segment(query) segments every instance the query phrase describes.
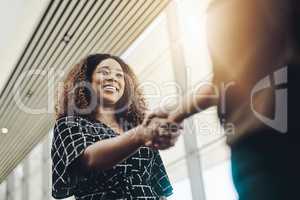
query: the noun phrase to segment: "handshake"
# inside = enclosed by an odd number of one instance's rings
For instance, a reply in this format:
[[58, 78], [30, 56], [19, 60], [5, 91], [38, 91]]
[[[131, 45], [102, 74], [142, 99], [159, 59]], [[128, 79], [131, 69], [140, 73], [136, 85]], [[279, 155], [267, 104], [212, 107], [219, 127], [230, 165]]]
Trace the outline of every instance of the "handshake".
[[145, 116], [145, 118], [143, 122], [139, 127], [138, 135], [140, 140], [142, 143], [142, 145], [152, 148], [156, 149], [163, 150], [167, 149], [175, 145], [176, 142], [181, 133], [181, 130], [184, 128], [181, 126], [181, 122], [175, 121], [171, 115], [169, 113], [157, 110], [158, 111], [153, 111]]

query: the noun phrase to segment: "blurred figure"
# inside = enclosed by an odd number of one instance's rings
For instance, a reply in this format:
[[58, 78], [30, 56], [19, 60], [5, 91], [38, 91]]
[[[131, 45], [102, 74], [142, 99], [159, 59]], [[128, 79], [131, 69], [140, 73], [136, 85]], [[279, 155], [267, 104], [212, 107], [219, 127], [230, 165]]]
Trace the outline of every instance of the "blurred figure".
[[[296, 93], [300, 65], [299, 56], [299, 13], [300, 6], [298, 0], [216, 0], [211, 3], [207, 13], [207, 33], [209, 49], [213, 63], [214, 80], [212, 84], [201, 87], [197, 92], [187, 95], [180, 104], [180, 109], [167, 113], [160, 111], [156, 111], [149, 115], [147, 121], [157, 117], [165, 117], [171, 122], [181, 123], [184, 119], [211, 106], [217, 105], [219, 118], [226, 132], [226, 126], [230, 124], [234, 126], [234, 130], [230, 129], [227, 139], [232, 151], [232, 168], [234, 184], [241, 200], [268, 200], [297, 199], [296, 188], [300, 175], [299, 154], [300, 150], [299, 129], [296, 125], [296, 117], [298, 97]], [[286, 90], [288, 81], [288, 99]]]

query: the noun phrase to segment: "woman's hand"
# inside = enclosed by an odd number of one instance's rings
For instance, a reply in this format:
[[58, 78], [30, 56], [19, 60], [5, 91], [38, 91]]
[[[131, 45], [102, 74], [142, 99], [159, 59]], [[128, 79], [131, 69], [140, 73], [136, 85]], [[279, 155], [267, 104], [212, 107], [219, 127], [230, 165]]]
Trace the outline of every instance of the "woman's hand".
[[179, 124], [174, 122], [170, 119], [168, 118], [168, 114], [164, 112], [157, 110], [155, 111], [150, 113], [146, 116], [144, 121], [142, 125], [146, 131], [145, 132], [144, 131], [146, 140], [144, 140], [144, 145], [149, 147], [158, 149], [162, 150], [167, 149], [175, 145], [175, 144], [177, 140], [180, 135], [180, 131], [183, 127]]

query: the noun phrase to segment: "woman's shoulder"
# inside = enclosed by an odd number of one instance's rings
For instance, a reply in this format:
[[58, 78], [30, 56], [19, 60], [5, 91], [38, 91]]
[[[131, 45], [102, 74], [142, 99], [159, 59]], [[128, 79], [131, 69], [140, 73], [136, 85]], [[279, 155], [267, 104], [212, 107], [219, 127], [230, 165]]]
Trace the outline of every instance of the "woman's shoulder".
[[65, 115], [67, 116], [62, 116], [57, 118], [56, 121], [57, 122], [72, 122], [83, 121], [89, 123], [95, 123], [95, 121], [90, 119], [89, 118], [77, 115]]
[[111, 130], [111, 127], [104, 123], [100, 121], [91, 119], [86, 117], [81, 116], [69, 115], [68, 116], [64, 116], [57, 118], [55, 124], [54, 128], [56, 128], [60, 129], [61, 127], [66, 128], [74, 127], [89, 128], [93, 128], [102, 129], [100, 130], [105, 129], [106, 131]]
[[55, 127], [64, 126], [81, 126], [93, 125], [94, 123], [93, 121], [87, 118], [80, 116], [73, 115], [69, 115], [67, 116], [63, 116], [56, 119], [55, 123]]

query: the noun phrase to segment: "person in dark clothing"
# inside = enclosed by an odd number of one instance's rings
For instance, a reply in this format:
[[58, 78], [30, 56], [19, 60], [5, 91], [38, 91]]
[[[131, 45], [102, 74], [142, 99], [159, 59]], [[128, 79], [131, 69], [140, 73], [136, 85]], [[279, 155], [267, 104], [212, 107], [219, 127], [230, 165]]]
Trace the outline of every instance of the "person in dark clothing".
[[[172, 194], [172, 188], [163, 163], [157, 149], [166, 149], [173, 146], [179, 134], [178, 129], [170, 131], [166, 129], [160, 130], [161, 126], [166, 127], [170, 125], [177, 126], [177, 124], [170, 124], [164, 119], [153, 120], [148, 126], [142, 124], [146, 109], [143, 96], [139, 89], [135, 75], [126, 63], [118, 57], [107, 54], [94, 54], [85, 58], [73, 67], [67, 76], [63, 84], [58, 91], [56, 109], [57, 118], [54, 128], [54, 134], [51, 152], [52, 164], [52, 196], [59, 199], [74, 196], [76, 200], [108, 200], [151, 199], [155, 200], [162, 199]], [[146, 146], [155, 141], [157, 145], [154, 149]]]
[[219, 117], [222, 125], [233, 124], [234, 130], [227, 135], [227, 141], [232, 151], [232, 166], [233, 178], [240, 200], [268, 200], [299, 199], [297, 189], [300, 172], [299, 156], [300, 148], [299, 126], [296, 121], [299, 114], [297, 88], [299, 84], [300, 65], [299, 52], [300, 26], [299, 22], [300, 6], [298, 0], [216, 0], [211, 3], [207, 12], [207, 36], [209, 49], [213, 64], [214, 76], [212, 84], [201, 87], [195, 92], [187, 95], [179, 105], [180, 109], [168, 112], [160, 110], [152, 113], [147, 120], [150, 121], [156, 117], [165, 117], [171, 122], [180, 123], [186, 118], [211, 106], [217, 105]]

